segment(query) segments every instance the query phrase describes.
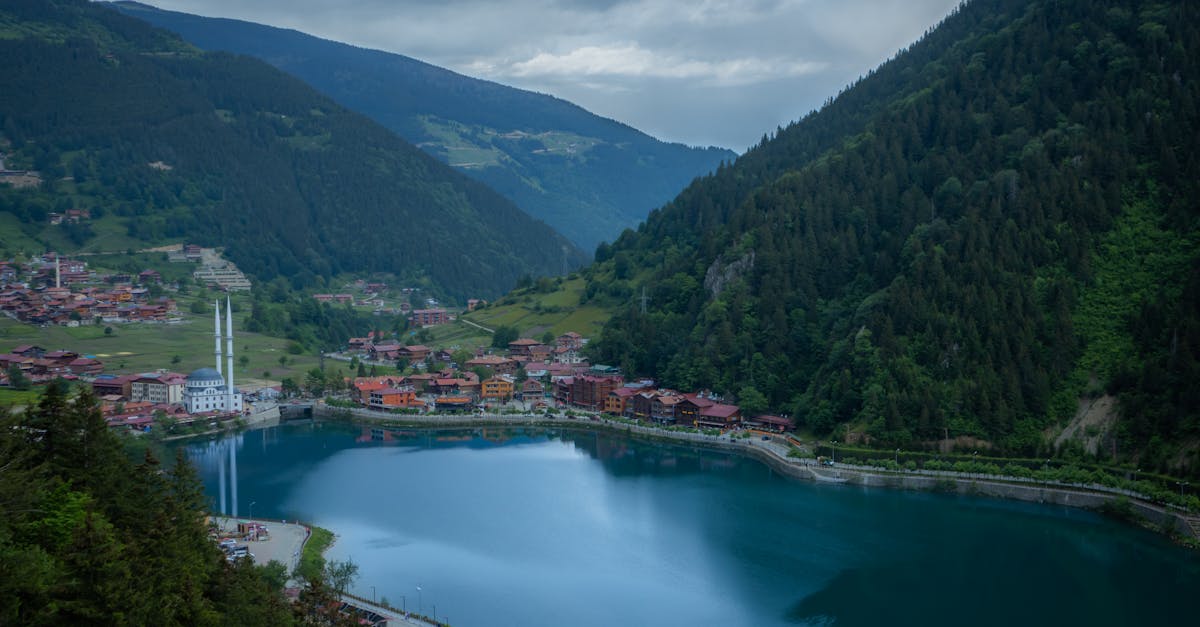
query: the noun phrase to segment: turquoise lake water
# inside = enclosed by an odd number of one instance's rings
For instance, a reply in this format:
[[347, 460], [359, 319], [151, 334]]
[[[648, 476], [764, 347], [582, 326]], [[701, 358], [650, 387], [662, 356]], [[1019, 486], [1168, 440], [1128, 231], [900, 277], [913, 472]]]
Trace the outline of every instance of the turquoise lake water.
[[[339, 534], [329, 559], [352, 559], [360, 568], [353, 592], [446, 619], [455, 626], [776, 625], [1199, 625], [1200, 557], [1156, 535], [1082, 510], [982, 498], [807, 483], [783, 478], [760, 462], [724, 452], [629, 439], [605, 432], [495, 429], [381, 432], [341, 425], [315, 424], [246, 432], [225, 441], [185, 443], [219, 508], [219, 460], [225, 461], [226, 484], [236, 474], [238, 513], [259, 516], [311, 521]], [[227, 466], [230, 445], [236, 450], [236, 473]], [[225, 488], [226, 510], [232, 509], [232, 487]]]

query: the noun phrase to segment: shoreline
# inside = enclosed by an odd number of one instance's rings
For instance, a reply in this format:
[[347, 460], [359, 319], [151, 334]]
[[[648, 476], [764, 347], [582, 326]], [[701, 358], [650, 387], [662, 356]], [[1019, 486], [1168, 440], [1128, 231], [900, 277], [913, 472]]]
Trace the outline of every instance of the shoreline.
[[1167, 536], [1177, 544], [1194, 548], [1200, 543], [1200, 517], [1159, 505], [1134, 492], [1100, 485], [1068, 484], [1007, 476], [927, 470], [886, 471], [846, 465], [822, 466], [811, 458], [789, 458], [773, 438], [764, 444], [757, 438], [745, 439], [669, 430], [599, 418], [548, 417], [532, 415], [461, 415], [383, 414], [369, 410], [332, 407], [318, 401], [313, 404], [313, 420], [404, 428], [449, 429], [490, 426], [510, 427], [527, 426], [567, 428], [585, 430], [594, 428], [634, 437], [678, 443], [688, 443], [716, 449], [734, 451], [760, 461], [789, 478], [824, 483], [835, 483], [867, 487], [939, 492], [988, 497], [1073, 507], [1114, 514], [1119, 518]]

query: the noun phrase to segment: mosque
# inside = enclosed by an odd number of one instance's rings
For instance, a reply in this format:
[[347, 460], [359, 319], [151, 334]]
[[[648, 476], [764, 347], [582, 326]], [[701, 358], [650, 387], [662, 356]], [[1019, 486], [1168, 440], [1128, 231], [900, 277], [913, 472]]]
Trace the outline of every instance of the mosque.
[[243, 408], [243, 399], [241, 393], [237, 392], [233, 382], [234, 364], [234, 348], [232, 328], [232, 310], [227, 296], [226, 311], [226, 349], [225, 353], [227, 378], [222, 375], [221, 327], [220, 305], [219, 300], [215, 301], [214, 320], [215, 368], [201, 368], [194, 371], [186, 378], [183, 394], [183, 401], [186, 411], [190, 414], [209, 412], [241, 413]]

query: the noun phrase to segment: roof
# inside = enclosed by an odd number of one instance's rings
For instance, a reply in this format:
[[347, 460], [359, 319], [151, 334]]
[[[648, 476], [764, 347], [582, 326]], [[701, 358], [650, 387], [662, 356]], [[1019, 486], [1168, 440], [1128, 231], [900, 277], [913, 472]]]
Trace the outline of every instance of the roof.
[[729, 418], [741, 410], [737, 405], [717, 404], [713, 404], [712, 406], [704, 408], [700, 412], [702, 416], [722, 418]]
[[213, 368], [205, 367], [196, 370], [189, 374], [187, 378], [188, 381], [197, 380], [202, 380], [223, 379], [222, 375]]
[[513, 363], [513, 360], [505, 357], [490, 355], [486, 355], [474, 358], [468, 361], [467, 360], [467, 365], [480, 365]]
[[754, 421], [766, 424], [770, 424], [784, 426], [791, 426], [794, 424], [792, 419], [774, 415], [761, 415], [754, 418]]
[[381, 389], [372, 391], [373, 394], [385, 395], [404, 394], [411, 394], [413, 390], [405, 390], [394, 388], [385, 388]]
[[530, 346], [539, 345], [543, 344], [539, 341], [531, 338], [520, 338], [508, 343], [509, 346]]

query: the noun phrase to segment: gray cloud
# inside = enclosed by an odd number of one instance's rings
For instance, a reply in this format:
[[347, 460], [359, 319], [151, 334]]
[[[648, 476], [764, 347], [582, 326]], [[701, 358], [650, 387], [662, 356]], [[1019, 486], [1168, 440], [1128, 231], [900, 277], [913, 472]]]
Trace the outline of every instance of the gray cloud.
[[919, 36], [948, 13], [959, 0], [404, 0], [151, 0], [162, 8], [211, 16], [229, 17], [289, 28], [338, 41], [400, 53], [469, 75], [560, 96], [603, 116], [620, 120], [662, 139], [698, 145], [721, 145], [741, 151], [758, 140], [763, 134], [800, 117]]

